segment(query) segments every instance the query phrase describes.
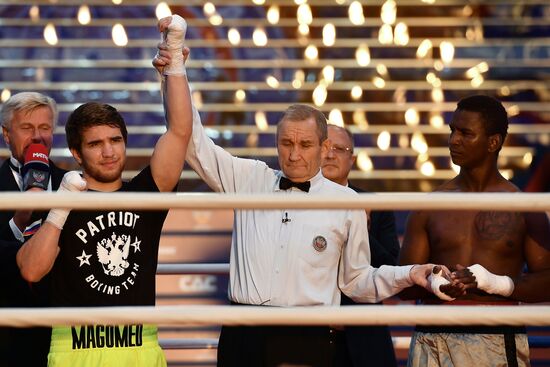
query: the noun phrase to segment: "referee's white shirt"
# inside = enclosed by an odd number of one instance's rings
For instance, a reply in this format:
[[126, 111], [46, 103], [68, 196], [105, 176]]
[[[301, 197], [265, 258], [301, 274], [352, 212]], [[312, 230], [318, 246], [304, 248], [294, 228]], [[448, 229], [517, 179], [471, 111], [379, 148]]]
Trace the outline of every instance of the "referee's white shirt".
[[[340, 305], [340, 289], [357, 302], [377, 302], [390, 296], [413, 284], [409, 276], [410, 266], [397, 267], [385, 265], [377, 269], [370, 266], [370, 254], [365, 210], [308, 210], [298, 209], [278, 210], [235, 210], [230, 260], [229, 299], [242, 304], [284, 306]], [[193, 133], [186, 158], [188, 163], [212, 189], [218, 192], [239, 193], [273, 193], [281, 196], [281, 200], [290, 201], [294, 195], [357, 195], [353, 190], [335, 183], [323, 177], [321, 171], [310, 180], [311, 186], [308, 194], [297, 189], [279, 190], [278, 185], [282, 172], [269, 168], [264, 162], [234, 157], [211, 141], [203, 129], [198, 112], [194, 109]], [[327, 241], [326, 249], [312, 244], [317, 236], [323, 237]], [[283, 223], [284, 217], [290, 220]]]

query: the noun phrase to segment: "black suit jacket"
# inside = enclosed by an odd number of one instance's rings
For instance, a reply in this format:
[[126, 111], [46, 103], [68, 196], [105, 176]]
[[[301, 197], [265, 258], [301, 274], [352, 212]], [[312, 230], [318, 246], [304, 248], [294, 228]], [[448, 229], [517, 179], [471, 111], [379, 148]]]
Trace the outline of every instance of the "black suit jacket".
[[[19, 192], [20, 190], [9, 166], [9, 159], [6, 159], [0, 167], [0, 191], [14, 191]], [[9, 222], [16, 211], [0, 211], [0, 239], [9, 241], [16, 240], [10, 227]], [[51, 160], [50, 163], [50, 171], [53, 190], [57, 190], [66, 171], [57, 167]]]
[[[345, 337], [349, 359], [346, 364], [354, 366], [385, 367], [397, 366], [397, 364], [389, 329], [387, 326], [357, 326], [357, 327], [345, 327]], [[370, 223], [368, 232], [371, 256], [371, 264], [374, 268], [383, 265], [396, 265], [400, 248], [396, 232], [394, 212], [388, 211], [370, 211]], [[342, 305], [354, 305], [354, 301], [342, 294]], [[351, 185], [349, 187], [358, 192], [364, 191]]]
[[[368, 231], [371, 255], [371, 265], [374, 267], [379, 267], [382, 265], [397, 265], [400, 248], [399, 242], [396, 231], [395, 218], [393, 211], [370, 211], [370, 222]], [[365, 191], [351, 185], [349, 187], [355, 191], [360, 193]]]
[[[47, 307], [49, 303], [48, 277], [44, 278], [41, 282], [30, 285], [21, 277], [16, 261], [16, 255], [22, 244], [16, 239], [8, 223], [14, 215], [14, 211], [0, 211], [0, 277], [2, 281], [0, 288], [0, 307]], [[46, 366], [51, 332], [51, 328], [0, 328], [0, 366]], [[9, 165], [9, 160], [5, 160], [0, 167], [0, 191], [20, 191]], [[56, 167], [50, 160], [50, 171], [53, 190], [57, 190], [66, 171]], [[45, 219], [47, 211], [35, 214], [40, 215]]]

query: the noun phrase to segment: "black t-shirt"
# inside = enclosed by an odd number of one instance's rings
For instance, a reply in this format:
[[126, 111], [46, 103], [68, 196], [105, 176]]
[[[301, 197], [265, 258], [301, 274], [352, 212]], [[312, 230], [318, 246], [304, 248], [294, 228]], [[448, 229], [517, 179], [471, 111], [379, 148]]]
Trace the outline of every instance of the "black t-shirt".
[[[59, 243], [60, 251], [52, 270], [51, 301], [53, 306], [106, 306], [155, 305], [155, 277], [158, 259], [158, 250], [161, 230], [168, 211], [119, 210], [95, 211], [76, 211], [72, 210], [61, 233]], [[118, 192], [134, 192], [138, 191], [159, 192], [155, 182], [148, 166], [129, 182], [125, 183]]]

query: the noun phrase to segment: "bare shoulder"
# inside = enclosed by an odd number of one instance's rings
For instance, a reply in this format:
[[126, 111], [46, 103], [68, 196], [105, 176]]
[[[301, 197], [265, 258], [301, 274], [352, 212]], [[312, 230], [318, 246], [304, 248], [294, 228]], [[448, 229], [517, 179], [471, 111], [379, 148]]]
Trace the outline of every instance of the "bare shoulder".
[[434, 189], [434, 192], [457, 192], [462, 191], [457, 181], [457, 177], [456, 177], [451, 180], [445, 182], [439, 186]]
[[504, 178], [498, 182], [498, 183], [495, 191], [508, 192], [521, 192], [521, 191], [516, 185]]
[[[441, 211], [425, 210], [415, 210], [410, 213], [408, 220], [408, 225], [424, 226], [432, 220], [441, 220]], [[462, 192], [463, 191], [458, 184], [456, 176], [455, 178], [445, 182], [433, 190], [433, 193], [458, 192]]]

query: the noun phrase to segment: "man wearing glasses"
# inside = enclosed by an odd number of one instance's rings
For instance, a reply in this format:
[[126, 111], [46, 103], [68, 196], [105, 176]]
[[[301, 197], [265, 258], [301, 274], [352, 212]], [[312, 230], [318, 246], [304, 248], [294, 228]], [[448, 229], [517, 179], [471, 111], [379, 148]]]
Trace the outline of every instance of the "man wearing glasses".
[[[336, 366], [396, 366], [396, 359], [388, 326], [358, 326], [345, 328], [344, 337], [337, 342], [336, 361]], [[322, 170], [323, 176], [341, 185], [349, 187], [358, 192], [364, 191], [348, 183], [348, 176], [355, 161], [353, 135], [349, 130], [335, 125], [328, 125], [328, 132], [329, 147], [322, 157]], [[385, 265], [396, 265], [399, 252], [399, 244], [396, 232], [394, 214], [390, 211], [368, 211], [368, 233], [372, 267], [378, 267]], [[356, 303], [342, 293], [341, 305], [351, 305]]]

